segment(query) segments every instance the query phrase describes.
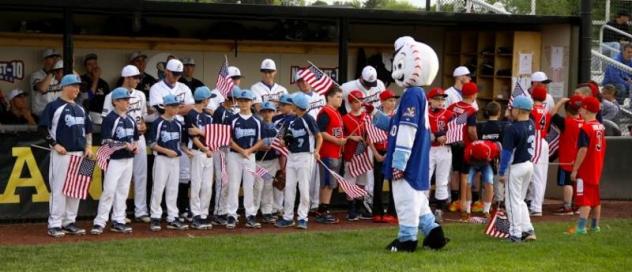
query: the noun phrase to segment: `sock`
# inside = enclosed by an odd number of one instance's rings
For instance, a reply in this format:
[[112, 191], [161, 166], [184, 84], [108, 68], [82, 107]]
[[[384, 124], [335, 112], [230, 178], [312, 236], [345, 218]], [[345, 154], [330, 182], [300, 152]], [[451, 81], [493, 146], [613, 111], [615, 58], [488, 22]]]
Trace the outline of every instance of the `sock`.
[[489, 213], [491, 205], [491, 202], [484, 202], [483, 205], [483, 212], [485, 213]]
[[478, 191], [473, 191], [472, 194], [472, 201], [476, 202], [477, 201], [480, 199], [480, 195]]
[[329, 205], [330, 204], [320, 204], [318, 208], [318, 212], [320, 213], [324, 213], [328, 211]]
[[577, 228], [578, 232], [579, 230], [584, 231], [585, 229], [587, 219], [583, 218], [580, 217], [578, 220], [577, 224]]
[[597, 219], [593, 218], [592, 217], [591, 224], [591, 228], [594, 229], [598, 227], [598, 223]]
[[466, 213], [469, 213], [467, 214], [471, 213], [471, 207], [472, 201], [470, 200], [471, 201], [466, 201]]
[[450, 199], [453, 201], [457, 201], [459, 198], [459, 191], [457, 190], [453, 190], [451, 191], [451, 195]]

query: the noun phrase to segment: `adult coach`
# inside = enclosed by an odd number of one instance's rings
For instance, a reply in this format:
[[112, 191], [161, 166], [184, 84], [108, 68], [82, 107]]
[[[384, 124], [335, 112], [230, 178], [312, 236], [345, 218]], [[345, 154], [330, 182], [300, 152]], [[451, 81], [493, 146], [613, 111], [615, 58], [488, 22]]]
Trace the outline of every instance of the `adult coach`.
[[[545, 85], [545, 86], [552, 82], [543, 71], [535, 71], [531, 76], [531, 85], [529, 89], [529, 94], [531, 95], [533, 91], [534, 88], [538, 85]], [[555, 105], [555, 102], [552, 96], [547, 92], [546, 97], [543, 103], [547, 111], [547, 112], [551, 113], [552, 112]]]
[[[138, 152], [134, 154], [133, 165], [134, 199], [134, 211], [135, 221], [146, 223], [150, 223], [150, 218], [148, 214], [147, 199], [147, 165], [146, 140], [144, 135], [147, 131], [147, 127], [145, 121], [147, 117], [147, 101], [144, 93], [135, 89], [141, 80], [141, 74], [137, 67], [133, 65], [126, 65], [121, 72], [121, 77], [123, 78], [122, 87], [128, 90], [130, 96], [127, 114], [135, 121], [139, 136], [137, 143]], [[113, 109], [111, 94], [105, 96], [103, 107], [102, 116], [104, 119]]]
[[275, 62], [271, 59], [265, 59], [261, 62], [260, 71], [262, 75], [262, 80], [252, 85], [251, 89], [254, 93], [256, 97], [254, 104], [258, 113], [261, 108], [261, 104], [268, 101], [278, 102], [281, 96], [288, 93], [287, 89], [279, 84], [275, 83], [275, 79], [277, 71]]
[[[150, 91], [151, 87], [158, 81], [154, 77], [144, 72], [146, 67], [146, 62], [147, 56], [139, 51], [131, 53], [129, 60], [129, 64], [136, 66], [141, 73], [141, 80], [138, 86], [138, 90], [144, 93], [146, 97], [149, 96]], [[123, 78], [120, 78], [117, 82], [116, 86], [122, 86]]]
[[62, 192], [71, 158], [71, 156], [80, 156], [95, 157], [91, 151], [92, 141], [92, 125], [86, 111], [74, 102], [79, 93], [81, 81], [78, 75], [68, 74], [63, 77], [60, 84], [62, 88], [60, 97], [46, 105], [41, 117], [40, 126], [51, 149], [49, 169], [49, 180], [51, 191], [48, 224], [48, 235], [55, 237], [61, 237], [66, 234], [77, 235], [85, 235], [85, 230], [78, 227], [75, 223], [80, 199], [66, 196]]
[[385, 86], [383, 82], [377, 78], [377, 72], [375, 68], [371, 66], [365, 66], [362, 71], [360, 78], [344, 83], [340, 87], [343, 92], [345, 114], [351, 111], [350, 105], [350, 101], [347, 99], [351, 91], [355, 90], [359, 90], [363, 92], [364, 96], [363, 102], [370, 104], [375, 108], [379, 108], [381, 104], [380, 98], [380, 94], [385, 90]]
[[[470, 72], [468, 68], [464, 66], [460, 66], [455, 68], [453, 72], [454, 82], [453, 86], [445, 90], [446, 95], [447, 93], [446, 102], [446, 108], [453, 104], [463, 100], [462, 89], [463, 85], [471, 81]], [[478, 105], [476, 101], [474, 101], [473, 106], [478, 111]]]
[[39, 116], [48, 103], [54, 101], [59, 95], [60, 88], [59, 81], [61, 78], [63, 67], [63, 61], [60, 62], [62, 56], [53, 49], [47, 49], [43, 51], [42, 60], [42, 68], [34, 72], [30, 76], [30, 85], [32, 93], [32, 111], [35, 115]]
[[184, 66], [183, 73], [184, 74], [180, 77], [179, 82], [183, 83], [189, 87], [189, 89], [193, 91], [199, 87], [206, 86], [203, 82], [198, 79], [193, 77], [193, 75], [195, 71], [196, 65], [194, 59], [189, 57], [185, 57], [187, 58], [182, 58], [182, 62]]

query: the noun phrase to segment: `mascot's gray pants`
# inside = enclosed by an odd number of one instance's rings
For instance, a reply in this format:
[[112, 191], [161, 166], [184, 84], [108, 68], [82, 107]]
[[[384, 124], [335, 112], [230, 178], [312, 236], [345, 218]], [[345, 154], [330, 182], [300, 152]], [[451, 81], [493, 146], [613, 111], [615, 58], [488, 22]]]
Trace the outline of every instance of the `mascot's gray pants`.
[[431, 230], [440, 226], [435, 222], [435, 218], [430, 208], [428, 199], [423, 191], [418, 191], [412, 188], [406, 180], [402, 179], [393, 181], [393, 197], [395, 202], [395, 206], [398, 217], [400, 230], [399, 228], [398, 240], [401, 242], [410, 241], [417, 241], [418, 230], [421, 230], [425, 236], [429, 234]]

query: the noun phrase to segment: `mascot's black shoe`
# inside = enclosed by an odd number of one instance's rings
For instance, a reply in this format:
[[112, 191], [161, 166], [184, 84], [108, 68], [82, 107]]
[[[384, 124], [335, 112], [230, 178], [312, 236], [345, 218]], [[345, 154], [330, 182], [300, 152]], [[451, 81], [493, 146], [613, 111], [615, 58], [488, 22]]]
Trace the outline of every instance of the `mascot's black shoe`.
[[441, 226], [440, 226], [431, 230], [429, 234], [424, 238], [423, 245], [425, 247], [429, 247], [429, 248], [434, 250], [438, 250], [444, 247], [449, 241], [449, 239], [444, 236], [444, 233]]
[[417, 249], [418, 241], [409, 241], [401, 242], [397, 239], [394, 239], [386, 248], [386, 249], [392, 252], [413, 252]]

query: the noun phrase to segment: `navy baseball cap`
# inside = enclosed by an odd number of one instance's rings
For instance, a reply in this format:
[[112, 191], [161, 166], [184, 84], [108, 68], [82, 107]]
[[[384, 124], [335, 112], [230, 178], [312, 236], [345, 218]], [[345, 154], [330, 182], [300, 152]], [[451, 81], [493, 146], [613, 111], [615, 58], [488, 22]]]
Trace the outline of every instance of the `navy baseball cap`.
[[200, 86], [202, 87], [197, 87], [194, 92], [194, 100], [197, 101], [201, 101], [208, 98], [212, 98], [216, 97], [216, 94], [212, 93], [210, 89], [209, 88], [205, 86]]
[[276, 107], [274, 103], [270, 101], [265, 101], [261, 106], [260, 112], [261, 111], [268, 110], [272, 111], [276, 111]]
[[82, 82], [79, 76], [74, 74], [68, 74], [64, 76], [61, 81], [61, 87], [63, 87], [71, 85], [78, 85], [82, 83]]
[[113, 89], [111, 96], [112, 100], [125, 99], [129, 99], [131, 96], [130, 97], [129, 92], [126, 88], [120, 87]]
[[163, 104], [166, 106], [178, 105], [182, 103], [181, 102], [175, 95], [173, 95], [170, 94], [163, 97]]

